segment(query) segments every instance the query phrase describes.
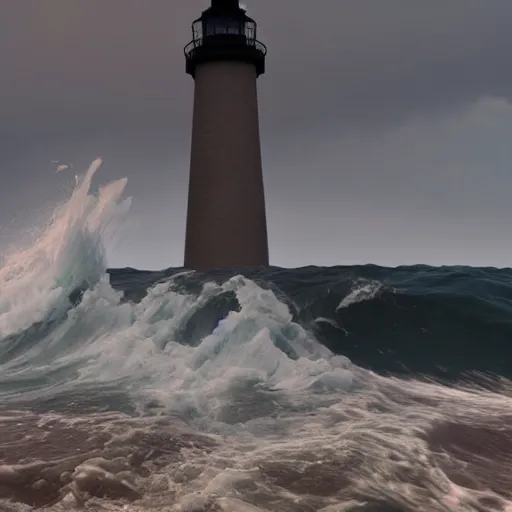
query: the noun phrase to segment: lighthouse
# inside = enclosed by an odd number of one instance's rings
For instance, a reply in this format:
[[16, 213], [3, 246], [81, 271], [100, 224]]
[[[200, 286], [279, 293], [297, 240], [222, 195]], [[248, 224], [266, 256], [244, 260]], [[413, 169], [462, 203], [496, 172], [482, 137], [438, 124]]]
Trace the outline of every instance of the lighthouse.
[[266, 47], [257, 38], [257, 23], [248, 16], [237, 0], [211, 0], [211, 5], [192, 25], [192, 40], [185, 48], [186, 72], [194, 78], [194, 100], [184, 266], [189, 269], [202, 270], [269, 266], [268, 243], [260, 142], [257, 89], [257, 78], [265, 72]]

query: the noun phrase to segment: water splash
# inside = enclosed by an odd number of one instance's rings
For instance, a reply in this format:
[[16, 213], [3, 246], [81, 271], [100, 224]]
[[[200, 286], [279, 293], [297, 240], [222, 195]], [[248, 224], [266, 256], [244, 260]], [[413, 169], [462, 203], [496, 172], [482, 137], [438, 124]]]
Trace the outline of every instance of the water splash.
[[381, 291], [383, 287], [383, 283], [373, 280], [371, 281], [360, 279], [353, 284], [351, 292], [340, 302], [336, 309], [339, 310], [345, 308], [347, 308], [353, 304], [371, 300], [375, 298]]
[[56, 208], [48, 225], [31, 246], [8, 254], [0, 270], [0, 337], [4, 338], [22, 331], [35, 323], [44, 321], [50, 316], [58, 315], [69, 306], [68, 295], [79, 287], [95, 285], [106, 271], [108, 250], [121, 221], [129, 210], [131, 199], [121, 199], [127, 180], [121, 179], [102, 187], [96, 195], [90, 193], [92, 179], [102, 164], [101, 159], [96, 159], [83, 176], [79, 178], [69, 200]]

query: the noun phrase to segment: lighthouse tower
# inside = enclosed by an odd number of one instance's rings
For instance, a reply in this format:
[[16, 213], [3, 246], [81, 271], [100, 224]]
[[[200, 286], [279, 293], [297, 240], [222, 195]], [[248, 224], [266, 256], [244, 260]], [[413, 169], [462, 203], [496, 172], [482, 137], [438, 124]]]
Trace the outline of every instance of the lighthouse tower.
[[261, 158], [257, 95], [257, 77], [265, 72], [266, 47], [257, 40], [257, 25], [240, 6], [238, 0], [212, 0], [211, 5], [192, 25], [193, 40], [185, 47], [186, 70], [195, 80], [192, 138], [184, 267], [197, 270], [267, 266], [269, 262], [265, 205]]

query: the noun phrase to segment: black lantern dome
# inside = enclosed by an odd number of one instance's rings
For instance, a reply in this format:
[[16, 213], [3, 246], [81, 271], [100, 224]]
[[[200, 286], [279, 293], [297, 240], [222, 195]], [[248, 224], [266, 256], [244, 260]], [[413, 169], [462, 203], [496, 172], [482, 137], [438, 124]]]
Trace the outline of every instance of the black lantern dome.
[[246, 14], [245, 10], [240, 7], [239, 0], [212, 0], [211, 7], [204, 11], [200, 17], [192, 23], [193, 40], [185, 48], [186, 72], [195, 77], [196, 66], [202, 62], [216, 60], [231, 60], [248, 62], [255, 64], [258, 76], [265, 71], [266, 46], [257, 40], [257, 23]]

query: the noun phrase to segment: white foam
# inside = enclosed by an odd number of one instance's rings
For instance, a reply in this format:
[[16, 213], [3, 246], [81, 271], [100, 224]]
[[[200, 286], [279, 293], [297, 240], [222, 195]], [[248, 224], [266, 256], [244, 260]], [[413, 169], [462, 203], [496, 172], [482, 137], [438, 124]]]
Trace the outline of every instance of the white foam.
[[[237, 389], [256, 390], [279, 390], [291, 393], [306, 390], [327, 390], [331, 392], [350, 389], [353, 380], [348, 359], [335, 356], [317, 342], [299, 325], [292, 322], [288, 308], [277, 300], [271, 291], [264, 291], [254, 283], [237, 275], [222, 285], [207, 284], [199, 297], [182, 295], [172, 290], [171, 282], [154, 286], [140, 304], [121, 304], [119, 295], [113, 292], [105, 278], [91, 291], [85, 294], [81, 303], [62, 326], [63, 332], [79, 325], [88, 324], [87, 336], [65, 360], [66, 365], [74, 359], [87, 362], [81, 366], [79, 379], [73, 384], [81, 386], [129, 379], [131, 387], [145, 399], [157, 399], [169, 409], [190, 410], [202, 417], [215, 418], [215, 412]], [[190, 312], [204, 306], [207, 300], [228, 290], [234, 291], [241, 305], [240, 312], [233, 311], [196, 347], [185, 346], [173, 340], [173, 336], [190, 317]], [[290, 359], [279, 347], [288, 347], [298, 355], [296, 360]]]
[[350, 305], [370, 300], [376, 297], [381, 290], [383, 286], [381, 282], [373, 280], [370, 281], [365, 279], [358, 279], [353, 285], [350, 292], [340, 303], [337, 307], [337, 310], [349, 307]]
[[50, 223], [33, 245], [6, 256], [0, 271], [0, 337], [3, 338], [21, 331], [38, 322], [48, 320], [59, 314], [67, 307], [68, 294], [84, 284], [94, 285], [104, 274], [106, 269], [106, 251], [120, 220], [129, 208], [130, 200], [120, 201], [126, 183], [125, 179], [114, 182], [100, 189], [97, 196], [89, 194], [91, 182], [102, 161], [98, 159], [93, 163], [75, 188], [69, 201], [57, 208]]

